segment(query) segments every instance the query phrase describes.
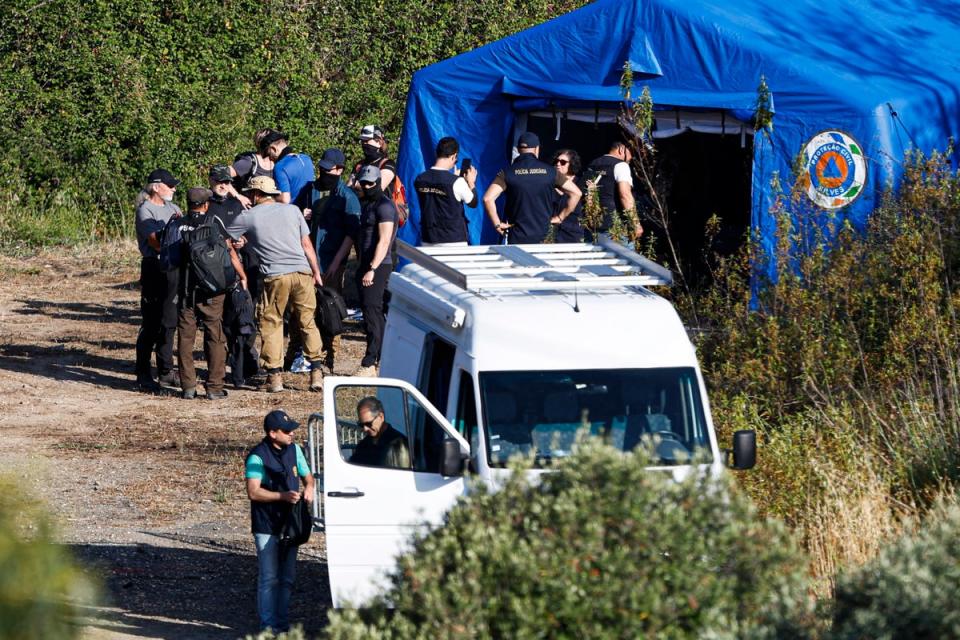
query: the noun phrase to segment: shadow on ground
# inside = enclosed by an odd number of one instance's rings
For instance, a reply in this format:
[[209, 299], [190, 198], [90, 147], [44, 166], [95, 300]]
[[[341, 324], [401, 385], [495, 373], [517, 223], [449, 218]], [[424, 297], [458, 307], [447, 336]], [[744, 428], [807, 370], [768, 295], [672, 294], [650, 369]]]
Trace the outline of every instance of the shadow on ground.
[[[70, 546], [76, 557], [100, 576], [104, 606], [85, 610], [86, 626], [146, 638], [194, 638], [198, 640], [236, 638], [257, 633], [256, 594], [257, 567], [251, 539], [249, 552], [216, 544], [206, 548], [174, 548], [141, 544], [115, 545], [83, 544]], [[326, 563], [301, 551], [297, 566], [297, 575], [290, 609], [291, 623], [302, 625], [309, 639], [318, 635], [326, 623], [326, 613], [330, 603]]]

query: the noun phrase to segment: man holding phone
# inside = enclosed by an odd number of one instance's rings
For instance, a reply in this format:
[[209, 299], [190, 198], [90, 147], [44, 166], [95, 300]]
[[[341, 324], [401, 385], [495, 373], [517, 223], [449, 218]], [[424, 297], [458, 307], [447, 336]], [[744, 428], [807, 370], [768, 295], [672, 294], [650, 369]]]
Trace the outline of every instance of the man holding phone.
[[454, 137], [443, 137], [436, 147], [436, 160], [432, 167], [419, 175], [414, 183], [420, 206], [421, 245], [426, 246], [464, 246], [468, 244], [468, 232], [464, 206], [473, 207], [477, 205], [476, 179], [477, 169], [471, 165], [470, 160], [463, 160], [459, 176], [455, 172], [460, 146]]

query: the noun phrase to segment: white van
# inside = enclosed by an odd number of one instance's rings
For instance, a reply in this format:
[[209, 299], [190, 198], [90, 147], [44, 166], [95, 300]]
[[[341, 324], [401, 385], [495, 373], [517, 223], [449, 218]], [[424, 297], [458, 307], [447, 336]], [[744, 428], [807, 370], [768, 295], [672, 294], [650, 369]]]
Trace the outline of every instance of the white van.
[[[657, 443], [658, 469], [681, 478], [693, 470], [689, 461], [695, 453], [705, 473], [721, 474], [727, 457], [717, 443], [703, 381], [693, 347], [672, 304], [645, 287], [672, 283], [670, 272], [614, 242], [603, 240], [598, 244], [567, 244], [415, 248], [398, 241], [399, 253], [411, 262], [391, 277], [389, 310], [380, 370], [382, 378], [326, 377], [323, 414], [311, 418], [308, 447], [314, 469], [322, 462], [317, 516], [325, 528], [328, 565], [334, 606], [361, 602], [382, 587], [382, 579], [416, 528], [440, 524], [444, 513], [468, 490], [465, 470], [496, 484], [512, 455], [532, 455], [538, 468], [569, 454], [579, 431], [604, 438], [619, 450], [630, 450], [647, 437]], [[405, 436], [410, 463], [406, 469], [351, 464], [352, 453], [364, 435], [357, 422], [357, 402], [371, 396], [382, 402], [386, 422]], [[753, 432], [738, 432], [733, 440], [734, 468], [752, 468], [755, 455]]]

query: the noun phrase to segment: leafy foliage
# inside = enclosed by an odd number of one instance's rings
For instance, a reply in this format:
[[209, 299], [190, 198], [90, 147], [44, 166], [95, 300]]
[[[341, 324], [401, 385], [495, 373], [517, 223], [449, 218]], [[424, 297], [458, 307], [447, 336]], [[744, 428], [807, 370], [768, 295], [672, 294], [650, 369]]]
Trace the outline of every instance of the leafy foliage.
[[462, 638], [485, 637], [538, 638], [588, 637], [595, 638], [720, 638], [787, 637], [804, 627], [807, 612], [803, 561], [782, 525], [758, 518], [746, 499], [723, 484], [700, 476], [676, 484], [669, 476], [646, 471], [644, 452], [626, 456], [602, 445], [586, 444], [570, 459], [532, 486], [520, 466], [501, 490], [493, 494], [480, 488], [449, 513], [444, 527], [417, 539], [412, 553], [402, 558], [388, 592], [365, 610], [333, 612], [328, 632], [330, 638]]
[[56, 2], [14, 0], [4, 5], [4, 29], [0, 31], [0, 132], [9, 148], [0, 160], [0, 242], [32, 246], [120, 235], [132, 230], [132, 202], [145, 176], [156, 166], [164, 166], [189, 183], [205, 182], [205, 168], [251, 148], [253, 132], [267, 125], [290, 133], [293, 147], [315, 156], [332, 144], [359, 153], [355, 138], [360, 126], [371, 121], [382, 125], [394, 143], [398, 140], [406, 92], [413, 72], [433, 62], [476, 47], [583, 5], [585, 0], [473, 0], [466, 2], [415, 0], [332, 0], [328, 2], [258, 2], [251, 0], [64, 0]]
[[875, 638], [896, 639], [929, 638], [960, 638], [960, 610], [956, 596], [956, 586], [960, 580], [960, 507], [955, 503], [927, 519], [927, 523], [914, 535], [906, 536], [884, 549], [877, 558], [863, 567], [843, 574], [837, 585], [833, 618], [833, 637], [838, 639]]
[[90, 601], [92, 596], [91, 586], [78, 569], [65, 547], [54, 543], [50, 520], [32, 504], [23, 498], [20, 490], [5, 481], [0, 483], [0, 638], [73, 638], [78, 636], [80, 629], [76, 622], [80, 605]]

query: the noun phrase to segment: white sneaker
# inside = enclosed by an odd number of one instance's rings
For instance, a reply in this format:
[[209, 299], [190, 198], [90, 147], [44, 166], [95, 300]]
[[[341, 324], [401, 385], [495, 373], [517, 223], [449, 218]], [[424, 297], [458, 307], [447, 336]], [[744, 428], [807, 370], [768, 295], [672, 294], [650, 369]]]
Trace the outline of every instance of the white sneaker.
[[290, 370], [293, 373], [307, 373], [311, 371], [311, 365], [308, 361], [307, 363], [301, 351], [296, 357], [291, 365]]
[[378, 377], [378, 368], [373, 365], [365, 367], [361, 365], [354, 374], [355, 377]]

